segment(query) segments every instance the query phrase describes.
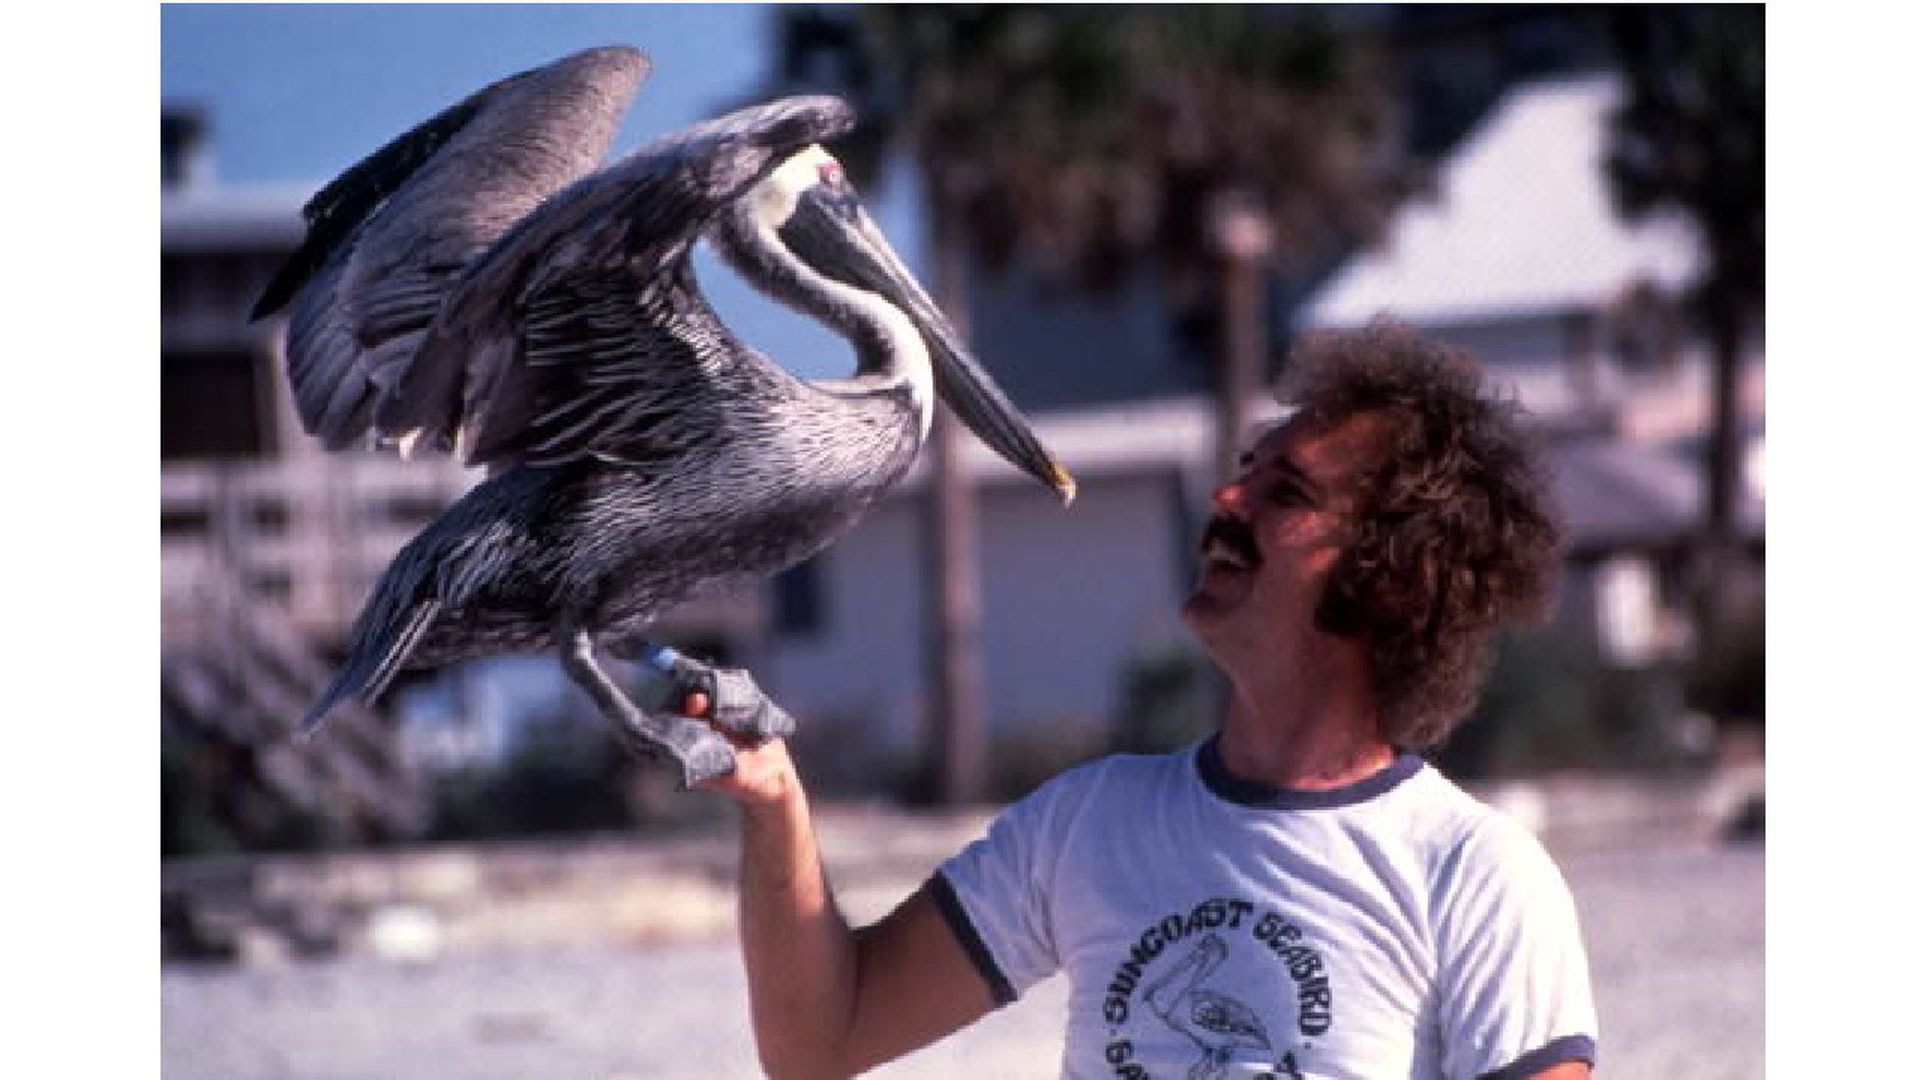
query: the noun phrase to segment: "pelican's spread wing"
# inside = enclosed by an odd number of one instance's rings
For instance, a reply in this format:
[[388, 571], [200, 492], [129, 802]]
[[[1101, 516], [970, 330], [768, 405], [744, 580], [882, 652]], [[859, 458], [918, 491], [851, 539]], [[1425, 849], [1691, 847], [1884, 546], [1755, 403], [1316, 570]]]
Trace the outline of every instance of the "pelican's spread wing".
[[548, 285], [528, 299], [515, 360], [502, 372], [479, 437], [468, 450], [473, 461], [515, 460], [541, 466], [589, 456], [616, 463], [644, 466], [688, 454], [697, 456], [719, 443], [739, 416], [727, 415], [729, 403], [751, 410], [772, 387], [754, 385], [759, 366], [731, 363], [730, 341], [693, 284], [691, 266], [685, 263], [650, 284], [636, 300], [634, 282], [624, 275], [577, 276]]
[[409, 367], [376, 408], [375, 425], [384, 436], [444, 443], [458, 435], [469, 464], [514, 460], [550, 463], [590, 456], [641, 461], [658, 455], [662, 419], [698, 400], [727, 399], [726, 377], [753, 378], [730, 369], [739, 349], [695, 288], [686, 257], [713, 215], [797, 150], [843, 133], [853, 125], [850, 109], [837, 99], [805, 96], [749, 108], [660, 140], [547, 200], [463, 272]]
[[384, 389], [403, 378], [441, 303], [463, 268], [548, 197], [594, 167], [603, 157], [649, 65], [634, 48], [591, 49], [492, 84], [389, 143], [324, 188], [303, 209], [308, 228], [303, 244], [269, 286], [254, 311], [257, 318], [292, 302], [286, 350], [294, 396], [305, 428], [332, 448], [348, 445], [368, 433]]

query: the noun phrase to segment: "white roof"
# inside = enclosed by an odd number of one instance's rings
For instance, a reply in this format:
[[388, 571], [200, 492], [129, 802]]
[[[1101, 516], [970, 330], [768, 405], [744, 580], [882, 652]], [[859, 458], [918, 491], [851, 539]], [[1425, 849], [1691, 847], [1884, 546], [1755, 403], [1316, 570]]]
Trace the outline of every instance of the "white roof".
[[1384, 312], [1422, 327], [1499, 317], [1598, 307], [1609, 303], [1623, 286], [1640, 279], [1672, 288], [1692, 279], [1701, 257], [1689, 227], [1675, 218], [1647, 219], [1630, 226], [1615, 216], [1602, 170], [1605, 118], [1621, 92], [1615, 76], [1600, 75], [1533, 83], [1508, 92], [1438, 171], [1432, 201], [1409, 204], [1392, 221], [1381, 248], [1352, 258], [1300, 311], [1304, 328], [1357, 326]]

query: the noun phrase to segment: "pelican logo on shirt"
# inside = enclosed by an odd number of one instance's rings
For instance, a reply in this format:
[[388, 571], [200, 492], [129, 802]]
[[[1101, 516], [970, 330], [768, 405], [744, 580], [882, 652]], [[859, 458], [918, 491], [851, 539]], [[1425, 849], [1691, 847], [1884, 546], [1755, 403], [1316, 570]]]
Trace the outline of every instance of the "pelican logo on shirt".
[[[1169, 1029], [1193, 1042], [1197, 1055], [1186, 1075], [1192, 1080], [1232, 1077], [1301, 1078], [1299, 1059], [1332, 1025], [1332, 994], [1324, 962], [1299, 927], [1278, 914], [1241, 899], [1215, 898], [1202, 901], [1188, 911], [1170, 914], [1142, 930], [1116, 968], [1101, 1005], [1110, 1036], [1103, 1055], [1121, 1080], [1147, 1080], [1153, 1075], [1139, 1059], [1138, 1044], [1142, 1038], [1163, 1039]], [[1273, 1026], [1250, 1001], [1272, 1010], [1274, 1002], [1287, 999], [1272, 992], [1276, 966], [1292, 989], [1292, 1028]]]

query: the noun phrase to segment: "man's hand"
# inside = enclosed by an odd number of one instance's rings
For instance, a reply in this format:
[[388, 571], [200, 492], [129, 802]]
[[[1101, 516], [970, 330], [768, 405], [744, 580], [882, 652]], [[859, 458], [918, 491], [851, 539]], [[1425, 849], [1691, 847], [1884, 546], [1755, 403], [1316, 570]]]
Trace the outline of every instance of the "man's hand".
[[[728, 737], [735, 747], [736, 766], [732, 772], [702, 783], [700, 787], [727, 796], [749, 812], [783, 805], [800, 792], [797, 774], [782, 738], [749, 741], [716, 725], [715, 730]], [[707, 693], [695, 690], [687, 695], [681, 707], [681, 714], [699, 719], [709, 719], [712, 705]]]

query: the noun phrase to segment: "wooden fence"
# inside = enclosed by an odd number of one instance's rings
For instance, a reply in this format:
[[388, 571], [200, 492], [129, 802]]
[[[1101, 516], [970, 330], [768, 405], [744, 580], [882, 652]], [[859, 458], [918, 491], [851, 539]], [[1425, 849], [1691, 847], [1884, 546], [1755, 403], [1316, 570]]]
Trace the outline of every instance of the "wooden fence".
[[[296, 458], [165, 465], [161, 485], [162, 638], [169, 647], [220, 648], [226, 635], [222, 612], [233, 602], [279, 611], [295, 630], [325, 649], [339, 645], [387, 561], [422, 527], [482, 478], [443, 457], [406, 462], [387, 455], [313, 455]], [[661, 632], [747, 642], [764, 635], [770, 615], [768, 598], [761, 591], [696, 599], [667, 614]]]
[[417, 529], [478, 479], [449, 462], [343, 457], [164, 465], [161, 473], [162, 711], [206, 738], [244, 752], [260, 785], [335, 822], [335, 827], [350, 835], [409, 835], [425, 825], [425, 790], [383, 718], [350, 702], [335, 715], [327, 737], [303, 745], [291, 739], [294, 723], [331, 677], [329, 653], [338, 646], [380, 570]]
[[[479, 477], [444, 459], [404, 462], [380, 456], [337, 456], [164, 466], [161, 487], [162, 635], [172, 647], [206, 646], [224, 636], [220, 616], [228, 601], [238, 599], [279, 609], [299, 632], [327, 645], [340, 641], [384, 565], [418, 529], [468, 489]], [[236, 585], [243, 597], [226, 595]]]

